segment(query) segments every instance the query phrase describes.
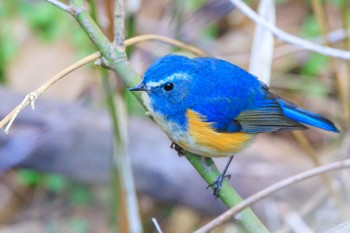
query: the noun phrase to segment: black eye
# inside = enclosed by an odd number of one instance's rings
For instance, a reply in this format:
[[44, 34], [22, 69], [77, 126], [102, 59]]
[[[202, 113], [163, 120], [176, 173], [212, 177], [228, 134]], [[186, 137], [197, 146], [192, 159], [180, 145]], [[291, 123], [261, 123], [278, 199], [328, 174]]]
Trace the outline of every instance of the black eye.
[[168, 83], [166, 84], [165, 84], [163, 88], [164, 88], [165, 91], [171, 91], [173, 89], [174, 85], [173, 83]]

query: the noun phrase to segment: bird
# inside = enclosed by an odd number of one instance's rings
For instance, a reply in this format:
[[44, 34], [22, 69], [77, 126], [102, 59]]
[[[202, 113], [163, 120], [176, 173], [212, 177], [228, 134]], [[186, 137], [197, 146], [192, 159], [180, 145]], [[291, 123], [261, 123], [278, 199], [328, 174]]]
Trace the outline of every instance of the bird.
[[250, 145], [257, 134], [288, 130], [303, 130], [311, 126], [336, 133], [340, 132], [334, 123], [322, 116], [299, 107], [291, 102], [280, 97], [270, 92], [269, 87], [252, 74], [233, 64], [220, 59], [208, 57], [189, 58], [181, 55], [169, 54], [159, 58], [150, 65], [145, 72], [141, 83], [128, 89], [132, 91], [141, 91], [144, 105], [152, 118], [173, 142], [178, 152], [185, 150], [201, 156], [214, 158], [221, 157], [228, 157], [229, 159], [222, 173], [215, 182], [208, 186], [213, 186], [215, 196], [218, 197], [223, 180], [234, 155]]

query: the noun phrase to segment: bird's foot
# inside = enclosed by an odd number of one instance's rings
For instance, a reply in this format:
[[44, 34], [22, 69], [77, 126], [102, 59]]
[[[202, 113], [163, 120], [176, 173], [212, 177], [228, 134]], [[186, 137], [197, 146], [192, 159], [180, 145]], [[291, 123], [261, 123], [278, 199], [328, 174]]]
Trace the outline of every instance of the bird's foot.
[[220, 191], [222, 186], [222, 182], [223, 182], [225, 178], [230, 179], [231, 177], [231, 175], [227, 174], [229, 175], [221, 174], [216, 180], [207, 186], [207, 188], [212, 187], [213, 189], [213, 194], [215, 197], [216, 200], [219, 196]]
[[173, 142], [172, 142], [170, 146], [170, 148], [175, 150], [177, 153], [179, 157], [180, 157], [184, 156], [185, 150], [180, 146]]

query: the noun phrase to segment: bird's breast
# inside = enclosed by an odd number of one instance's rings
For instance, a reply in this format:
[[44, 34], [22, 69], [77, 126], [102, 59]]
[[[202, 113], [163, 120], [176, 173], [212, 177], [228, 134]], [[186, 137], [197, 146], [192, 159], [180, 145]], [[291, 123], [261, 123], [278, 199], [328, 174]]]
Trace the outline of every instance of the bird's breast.
[[229, 157], [245, 148], [254, 137], [255, 135], [241, 132], [233, 133], [223, 133], [215, 131], [212, 127], [210, 122], [205, 122], [201, 116], [196, 112], [190, 109], [186, 110], [186, 125], [181, 125], [175, 121], [168, 120], [168, 118], [161, 113], [153, 110], [151, 101], [147, 95], [143, 96], [144, 103], [155, 121], [171, 140], [186, 150], [199, 155], [207, 157]]
[[205, 122], [199, 114], [189, 108], [186, 113], [187, 119], [187, 129], [188, 133], [192, 139], [195, 144], [194, 149], [201, 150], [203, 156], [216, 157], [224, 157], [231, 156], [236, 153], [245, 148], [254, 137], [254, 134], [242, 133], [244, 132], [226, 133], [218, 132], [213, 129], [210, 122]]

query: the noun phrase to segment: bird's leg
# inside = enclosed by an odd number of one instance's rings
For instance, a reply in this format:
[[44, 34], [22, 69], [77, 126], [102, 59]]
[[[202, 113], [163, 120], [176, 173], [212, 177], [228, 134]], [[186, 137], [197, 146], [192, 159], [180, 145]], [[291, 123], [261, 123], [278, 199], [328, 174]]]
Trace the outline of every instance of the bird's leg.
[[175, 150], [178, 154], [179, 158], [180, 157], [184, 156], [185, 150], [180, 146], [173, 142], [172, 142], [170, 146], [170, 148]]
[[234, 155], [230, 157], [221, 175], [213, 182], [207, 186], [207, 188], [212, 187], [214, 191], [213, 193], [216, 198], [216, 200], [219, 196], [219, 194], [224, 178], [228, 178], [228, 179], [232, 176], [230, 175], [226, 175], [226, 173], [231, 162], [234, 157]]

